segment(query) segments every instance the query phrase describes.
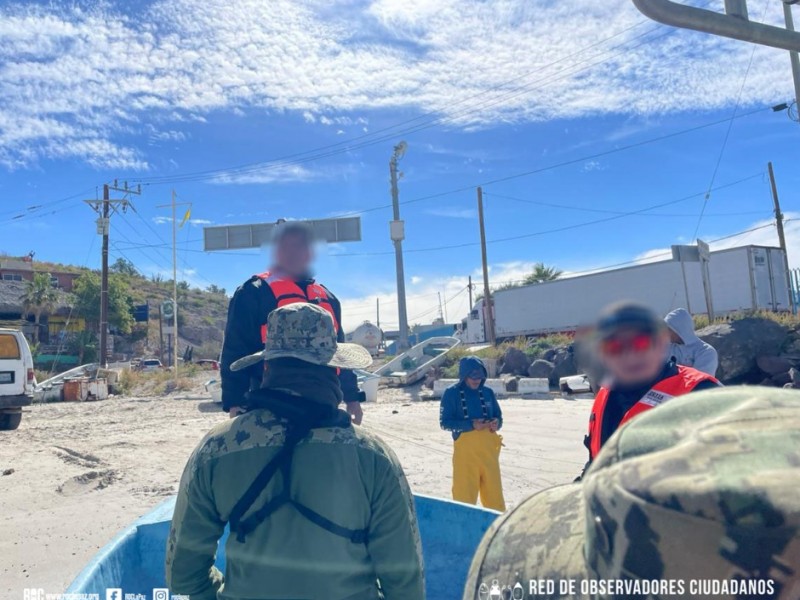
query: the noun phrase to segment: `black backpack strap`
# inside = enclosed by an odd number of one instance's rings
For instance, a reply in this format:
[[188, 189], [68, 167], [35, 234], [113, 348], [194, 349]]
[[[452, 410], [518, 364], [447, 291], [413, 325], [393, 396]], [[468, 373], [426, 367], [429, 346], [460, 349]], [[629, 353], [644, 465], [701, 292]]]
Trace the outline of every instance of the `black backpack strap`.
[[305, 518], [321, 528], [326, 530], [331, 533], [357, 544], [367, 544], [367, 529], [361, 529], [355, 530], [343, 527], [333, 522], [306, 506], [294, 500], [290, 500], [291, 505]]
[[[311, 430], [300, 431], [295, 428], [286, 428], [286, 442], [279, 452], [262, 470], [233, 508], [230, 515], [229, 520], [231, 531], [237, 534], [237, 541], [244, 542], [246, 535], [256, 527], [290, 499], [289, 492], [289, 481], [286, 474], [290, 473], [293, 454], [296, 444]], [[283, 470], [284, 480], [284, 490], [244, 521], [241, 520], [244, 515], [257, 500], [279, 469]]]
[[[329, 520], [291, 497], [291, 474], [294, 451], [299, 442], [307, 436], [310, 431], [335, 415], [335, 411], [318, 408], [319, 412], [310, 418], [301, 411], [298, 398], [289, 398], [279, 392], [271, 391], [270, 395], [261, 405], [270, 409], [277, 415], [288, 420], [284, 445], [268, 464], [264, 467], [232, 510], [229, 519], [231, 532], [235, 534], [237, 541], [241, 543], [246, 540], [246, 536], [284, 505], [289, 503], [304, 517], [316, 525], [335, 535], [345, 538], [354, 543], [363, 544], [367, 543], [367, 529], [355, 530], [343, 527]], [[244, 520], [242, 518], [258, 499], [280, 468], [283, 480], [283, 488], [278, 494]], [[347, 425], [350, 419], [345, 414]]]

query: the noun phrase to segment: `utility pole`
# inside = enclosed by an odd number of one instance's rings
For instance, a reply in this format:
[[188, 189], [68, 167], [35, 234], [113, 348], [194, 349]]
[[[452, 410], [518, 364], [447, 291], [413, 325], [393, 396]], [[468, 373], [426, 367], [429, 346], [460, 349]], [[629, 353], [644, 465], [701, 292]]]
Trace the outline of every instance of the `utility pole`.
[[488, 342], [494, 345], [496, 342], [496, 338], [493, 309], [493, 303], [489, 283], [488, 264], [486, 242], [483, 205], [483, 199], [482, 188], [478, 186], [477, 190], [478, 206], [478, 210], [480, 229], [482, 260], [484, 287], [484, 304], [486, 336]]
[[158, 312], [159, 334], [159, 360], [165, 360], [164, 351], [163, 325], [163, 321], [161, 304], [159, 302], [158, 307]]
[[[129, 188], [126, 181], [123, 187], [119, 187], [116, 179], [112, 185], [103, 184], [103, 200], [88, 200], [84, 201], [99, 215], [97, 222], [97, 233], [102, 235], [101, 276], [100, 311], [100, 353], [99, 362], [104, 368], [107, 364], [108, 358], [108, 335], [109, 309], [108, 304], [109, 268], [108, 264], [109, 252], [110, 216], [120, 208], [125, 212], [129, 203], [128, 196], [132, 194], [141, 195], [141, 185], [135, 189]], [[122, 192], [124, 195], [122, 199], [110, 200], [110, 191]]]
[[379, 329], [380, 327], [380, 297], [376, 298], [376, 316], [377, 320], [376, 324]]
[[768, 170], [773, 198], [777, 232], [778, 232], [779, 244], [784, 256], [784, 267], [785, 267], [790, 305], [792, 312], [796, 310], [794, 301], [790, 274], [789, 269], [788, 257], [784, 226], [784, 216], [781, 210], [776, 181], [772, 162], [768, 162]]
[[[177, 220], [176, 207], [180, 205], [183, 206], [189, 206], [191, 211], [191, 203], [186, 202], [180, 203], [176, 203], [177, 194], [173, 188], [171, 195], [171, 204], [167, 205], [160, 205], [156, 208], [171, 208], [172, 214], [172, 241], [173, 245], [172, 249], [173, 267], [173, 295], [172, 299], [173, 303], [172, 328], [173, 330], [171, 352], [171, 360], [173, 367], [175, 381], [177, 382], [179, 377], [178, 370], [178, 338], [178, 320], [177, 316], [178, 312], [177, 291]], [[189, 214], [187, 210], [187, 219]]]
[[468, 279], [468, 285], [469, 307], [469, 311], [471, 311], [473, 307], [473, 289], [472, 276], [470, 275]]
[[390, 235], [395, 247], [398, 303], [399, 329], [399, 337], [397, 345], [398, 350], [402, 351], [408, 349], [408, 329], [402, 246], [402, 242], [404, 238], [404, 223], [400, 218], [398, 182], [398, 162], [406, 152], [407, 144], [403, 140], [395, 148], [390, 163], [391, 189], [393, 208], [393, 220], [390, 224]]
[[[800, 54], [796, 51], [790, 51], [790, 57], [794, 84], [796, 107], [800, 115]], [[790, 1], [784, 0], [783, 5], [786, 29], [791, 32], [795, 32], [794, 22], [791, 4], [797, 4], [796, 0], [790, 4]]]
[[100, 365], [104, 367], [107, 365], [108, 309], [108, 274], [109, 267], [108, 262], [109, 250], [110, 219], [109, 214], [110, 192], [108, 184], [103, 184], [103, 200], [101, 222], [103, 239], [102, 244], [101, 275], [101, 295], [100, 318]]

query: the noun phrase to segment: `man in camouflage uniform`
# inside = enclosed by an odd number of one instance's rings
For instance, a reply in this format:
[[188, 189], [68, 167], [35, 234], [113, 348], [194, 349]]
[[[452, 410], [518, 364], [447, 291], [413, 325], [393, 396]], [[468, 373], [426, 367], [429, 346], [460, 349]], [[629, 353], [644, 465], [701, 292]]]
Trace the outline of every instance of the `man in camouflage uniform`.
[[605, 445], [580, 484], [560, 486], [533, 495], [508, 514], [501, 516], [487, 533], [474, 557], [463, 598], [469, 600], [491, 598], [491, 589], [506, 590], [507, 597], [521, 600], [531, 598], [710, 598], [721, 599], [768, 598], [794, 600], [800, 597], [800, 396], [793, 391], [742, 387], [706, 391], [673, 400], [656, 410], [644, 413], [619, 430]]
[[[372, 362], [369, 353], [358, 345], [338, 343], [331, 315], [322, 308], [308, 303], [298, 303], [274, 310], [268, 317], [269, 334], [264, 351], [241, 359], [231, 367], [238, 370], [264, 360], [267, 365], [262, 389], [249, 394], [248, 412], [211, 429], [191, 456], [182, 478], [167, 549], [167, 580], [172, 593], [189, 595], [192, 600], [268, 600], [275, 599], [334, 600], [415, 600], [424, 598], [421, 548], [412, 495], [397, 457], [383, 441], [352, 424], [346, 412], [337, 409], [342, 395], [336, 368], [363, 368]], [[214, 566], [217, 545], [228, 522], [232, 531], [227, 541], [225, 577]]]

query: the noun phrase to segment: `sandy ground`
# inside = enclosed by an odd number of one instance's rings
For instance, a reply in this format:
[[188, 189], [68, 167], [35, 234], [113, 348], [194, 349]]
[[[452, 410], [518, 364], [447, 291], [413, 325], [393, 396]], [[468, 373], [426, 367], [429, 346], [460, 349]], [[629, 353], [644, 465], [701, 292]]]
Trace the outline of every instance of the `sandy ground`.
[[[175, 492], [187, 457], [204, 433], [225, 417], [217, 405], [205, 400], [200, 387], [197, 391], [164, 398], [113, 398], [103, 402], [39, 404], [25, 414], [20, 430], [0, 434], [0, 599], [22, 600], [24, 588], [42, 588], [48, 593], [62, 592], [95, 552], [130, 522]], [[579, 472], [587, 454], [581, 444], [590, 406], [589, 400], [502, 400], [506, 427], [502, 430], [505, 446], [501, 458], [505, 494], [510, 507], [537, 490], [570, 481]], [[365, 425], [390, 443], [403, 463], [414, 492], [449, 498], [451, 481], [451, 437], [438, 428], [438, 402], [421, 401], [416, 393], [382, 389], [378, 403], [365, 405]]]

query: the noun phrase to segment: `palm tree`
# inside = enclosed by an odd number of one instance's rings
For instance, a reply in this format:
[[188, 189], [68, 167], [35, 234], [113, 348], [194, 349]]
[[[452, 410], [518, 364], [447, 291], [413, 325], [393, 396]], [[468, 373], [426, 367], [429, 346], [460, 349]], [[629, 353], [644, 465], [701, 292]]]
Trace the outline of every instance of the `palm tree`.
[[534, 264], [534, 270], [525, 278], [524, 283], [526, 285], [534, 284], [551, 281], [558, 279], [563, 273], [561, 270], [548, 266], [541, 262]]
[[26, 282], [25, 290], [22, 301], [26, 313], [34, 316], [34, 322], [35, 326], [33, 336], [33, 342], [38, 343], [40, 335], [40, 322], [42, 314], [48, 311], [52, 310], [58, 300], [58, 295], [51, 283], [51, 275], [48, 273], [35, 273], [32, 280]]

